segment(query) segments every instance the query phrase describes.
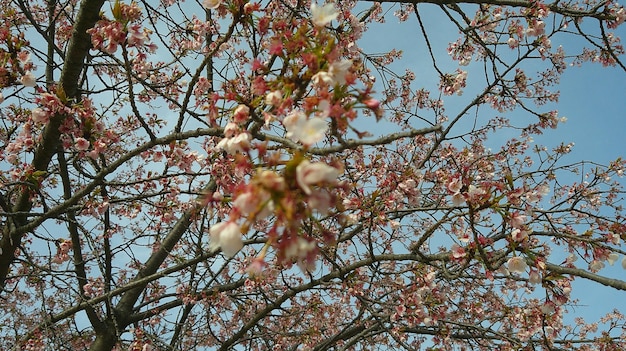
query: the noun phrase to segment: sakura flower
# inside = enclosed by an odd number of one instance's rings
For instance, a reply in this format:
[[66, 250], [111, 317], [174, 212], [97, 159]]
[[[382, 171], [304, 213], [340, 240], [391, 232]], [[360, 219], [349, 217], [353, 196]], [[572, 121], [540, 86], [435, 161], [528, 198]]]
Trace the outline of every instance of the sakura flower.
[[321, 162], [312, 163], [304, 159], [296, 168], [296, 179], [299, 186], [307, 195], [311, 195], [312, 191], [310, 187], [312, 185], [323, 183], [335, 183], [340, 173], [338, 169]]
[[453, 205], [456, 206], [461, 206], [465, 200], [464, 196], [460, 193], [455, 193], [452, 198]]
[[49, 118], [48, 113], [42, 109], [40, 108], [36, 108], [31, 111], [31, 120], [36, 123], [47, 123]]
[[508, 46], [512, 49], [517, 48], [519, 44], [518, 40], [512, 37], [510, 37], [507, 41]]
[[317, 246], [314, 241], [310, 241], [301, 237], [299, 237], [290, 243], [285, 249], [285, 259], [289, 261], [296, 261], [301, 269], [304, 271], [310, 271], [314, 269], [314, 260], [311, 260], [311, 256], [316, 252]]
[[323, 139], [328, 126], [327, 122], [323, 118], [315, 117], [308, 119], [304, 113], [300, 111], [294, 111], [283, 120], [283, 124], [287, 130], [287, 137], [295, 141], [298, 141], [307, 146], [311, 145]]
[[250, 110], [248, 106], [244, 105], [240, 105], [234, 110], [233, 120], [238, 123], [243, 123], [248, 120]]
[[210, 237], [210, 249], [221, 248], [222, 252], [228, 257], [233, 257], [239, 250], [243, 248], [243, 243], [241, 231], [241, 227], [233, 222], [220, 222], [215, 224], [209, 229]]
[[224, 134], [226, 138], [232, 138], [235, 134], [238, 128], [237, 124], [232, 122], [230, 122], [225, 126], [224, 130]]
[[275, 192], [282, 192], [286, 190], [287, 186], [284, 178], [280, 175], [273, 171], [269, 170], [262, 170], [256, 175], [255, 179], [261, 186], [270, 191]]
[[255, 3], [249, 2], [244, 5], [244, 13], [246, 14], [250, 14], [256, 11], [259, 11], [260, 7], [260, 5], [259, 3]]
[[523, 257], [516, 256], [511, 258], [507, 261], [507, 266], [510, 272], [516, 272], [521, 273], [525, 272], [528, 267]]
[[555, 302], [547, 301], [541, 306], [540, 310], [545, 314], [554, 314], [556, 310]]
[[607, 259], [608, 263], [612, 266], [618, 260], [619, 256], [617, 253], [612, 253], [608, 255]]
[[521, 228], [524, 224], [526, 221], [526, 216], [521, 214], [518, 212], [514, 212], [510, 214], [509, 220], [509, 224], [514, 228]]
[[460, 179], [461, 178], [455, 177], [449, 181], [447, 185], [447, 189], [452, 193], [459, 193], [462, 187], [462, 183]]
[[593, 260], [589, 265], [589, 270], [594, 273], [599, 271], [605, 267], [605, 264], [602, 262], [598, 260]]
[[307, 204], [313, 209], [317, 210], [319, 213], [324, 215], [327, 214], [332, 205], [333, 200], [331, 194], [327, 191], [322, 190], [315, 192], [310, 195], [307, 200]]
[[32, 87], [36, 86], [36, 80], [32, 72], [28, 71], [20, 78], [20, 82], [25, 86], [28, 87]]
[[272, 106], [276, 106], [280, 105], [283, 96], [282, 92], [278, 91], [273, 91], [269, 93], [268, 93], [265, 98], [265, 103], [268, 105]]
[[317, 86], [324, 85], [333, 85], [333, 81], [332, 77], [329, 72], [324, 71], [320, 71], [313, 75], [311, 79], [313, 83]]
[[466, 254], [465, 249], [457, 244], [453, 244], [451, 248], [452, 252], [452, 257], [455, 259], [460, 259], [466, 256]]
[[542, 282], [542, 278], [540, 273], [536, 270], [531, 270], [530, 274], [529, 275], [529, 282], [532, 284], [536, 285], [541, 283]]
[[540, 20], [533, 20], [528, 29], [526, 29], [526, 34], [529, 36], [539, 36], [543, 34], [544, 34], [545, 30], [545, 22], [544, 22]]
[[17, 55], [18, 61], [23, 65], [24, 65], [30, 62], [31, 58], [31, 56], [29, 52], [25, 51], [20, 51]]
[[202, 4], [206, 9], [216, 9], [221, 5], [222, 1], [223, 0], [204, 0]]
[[471, 201], [477, 201], [484, 195], [488, 193], [481, 187], [477, 187], [474, 185], [469, 184], [467, 194]]
[[323, 85], [328, 85], [333, 86], [337, 84], [342, 85], [346, 84], [346, 76], [352, 66], [352, 60], [344, 59], [344, 60], [332, 62], [329, 67], [327, 72], [325, 71], [321, 71], [315, 74], [312, 78], [313, 83], [318, 86]]
[[336, 9], [333, 4], [326, 4], [319, 8], [316, 3], [312, 3], [311, 5], [312, 23], [317, 27], [323, 27], [330, 23], [330, 22], [338, 17], [339, 13]]
[[378, 110], [380, 106], [380, 101], [376, 99], [372, 98], [369, 98], [366, 100], [362, 102], [366, 105], [365, 106], [372, 110]]
[[346, 84], [346, 76], [352, 66], [352, 60], [344, 59], [344, 60], [332, 62], [330, 66], [328, 72], [332, 78], [335, 83], [341, 85]]
[[143, 46], [146, 39], [147, 39], [146, 34], [142, 31], [141, 30], [141, 26], [137, 24], [128, 27], [127, 42], [129, 46], [139, 47]]
[[231, 138], [225, 138], [220, 141], [216, 146], [216, 148], [221, 149], [232, 155], [239, 152], [243, 152], [249, 149], [250, 145], [250, 135], [247, 133], [241, 133], [236, 136]]
[[90, 142], [84, 138], [80, 137], [78, 138], [76, 138], [75, 141], [74, 148], [75, 146], [76, 150], [83, 151], [88, 149], [90, 145]]
[[452, 201], [454, 206], [460, 206], [466, 200], [463, 196], [460, 191], [463, 185], [460, 178], [456, 177], [452, 179], [451, 179], [446, 186], [449, 192], [453, 194]]
[[522, 242], [528, 238], [529, 232], [526, 230], [518, 228], [515, 228], [511, 233], [511, 238], [516, 242]]
[[610, 28], [614, 28], [623, 23], [626, 21], [626, 11], [623, 7], [616, 11], [613, 8], [612, 12], [614, 12], [615, 20], [613, 24], [612, 22]]
[[245, 271], [249, 276], [253, 277], [257, 277], [261, 275], [264, 269], [264, 268], [268, 266], [264, 259], [259, 257], [255, 257]]
[[238, 195], [233, 202], [233, 206], [239, 210], [243, 215], [247, 216], [253, 214], [258, 218], [264, 218], [270, 215], [274, 209], [273, 203], [270, 199], [270, 194], [262, 190], [255, 192], [246, 192]]

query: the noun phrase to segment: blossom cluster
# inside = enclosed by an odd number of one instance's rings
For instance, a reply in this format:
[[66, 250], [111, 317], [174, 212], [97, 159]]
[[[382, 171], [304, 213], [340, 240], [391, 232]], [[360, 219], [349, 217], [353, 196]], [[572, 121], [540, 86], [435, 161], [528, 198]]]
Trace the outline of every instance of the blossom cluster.
[[[253, 143], [253, 138], [247, 127], [260, 113], [268, 129], [277, 122], [285, 129], [284, 138], [302, 145], [301, 151], [292, 154], [287, 162], [277, 162], [282, 168], [260, 168], [254, 171], [249, 182], [237, 186], [232, 196], [228, 220], [217, 223], [210, 227], [210, 248], [215, 249], [220, 248], [226, 256], [233, 256], [244, 247], [244, 236], [253, 226], [264, 227], [268, 234], [268, 243], [251, 265], [249, 271], [255, 272], [264, 267], [263, 259], [268, 246], [276, 248], [279, 263], [286, 264], [296, 263], [305, 270], [311, 268], [317, 251], [317, 241], [331, 238], [314, 238], [300, 230], [303, 221], [314, 220], [315, 216], [328, 215], [337, 204], [337, 191], [347, 186], [339, 181], [342, 170], [341, 162], [333, 161], [325, 162], [312, 160], [306, 156], [306, 151], [329, 136], [328, 132], [333, 121], [342, 130], [346, 129], [350, 119], [354, 118], [353, 102], [358, 101], [379, 116], [379, 102], [370, 96], [370, 90], [353, 92], [348, 89], [355, 81], [355, 62], [349, 58], [343, 58], [333, 51], [333, 46], [327, 45], [317, 47], [316, 37], [330, 39], [325, 28], [329, 23], [338, 18], [340, 14], [332, 4], [318, 6], [314, 2], [311, 6], [312, 13], [310, 35], [286, 33], [267, 40], [267, 48], [271, 54], [287, 59], [296, 51], [310, 70], [302, 79], [309, 80], [317, 95], [305, 98], [301, 105], [294, 106], [290, 93], [290, 88], [281, 88], [280, 77], [275, 81], [269, 80], [267, 76], [257, 76], [252, 85], [252, 91], [263, 99], [234, 105], [223, 131], [223, 136], [215, 146], [243, 164], [242, 158], [251, 158], [253, 150], [266, 147]], [[253, 71], [260, 72], [267, 69], [262, 61], [254, 60], [252, 64]], [[205, 2], [204, 6], [212, 9], [220, 5]], [[276, 23], [275, 28], [279, 29], [283, 26]], [[302, 23], [306, 29], [307, 22]]]
[[467, 71], [457, 69], [455, 73], [450, 74], [446, 74], [442, 76], [440, 82], [439, 87], [442, 91], [444, 95], [452, 95], [456, 94], [461, 96], [463, 92], [462, 90], [466, 85], [467, 75], [468, 75]]
[[94, 27], [88, 30], [89, 35], [90, 34], [93, 47], [109, 54], [115, 53], [120, 45], [125, 45], [128, 47], [134, 47], [140, 49], [146, 49], [151, 52], [156, 51], [156, 46], [152, 43], [148, 43], [150, 31], [133, 22], [140, 18], [141, 10], [134, 1], [130, 5], [121, 3], [117, 0], [113, 10], [114, 20], [102, 19], [98, 21]]
[[72, 246], [71, 241], [61, 239], [57, 245], [57, 252], [52, 261], [53, 262], [57, 264], [60, 264], [69, 260], [70, 260], [69, 251], [71, 250]]
[[228, 221], [215, 223], [209, 230], [211, 250], [220, 248], [226, 256], [232, 257], [244, 246], [243, 235], [258, 222], [273, 216], [273, 223], [270, 231], [270, 243], [279, 248], [279, 255], [285, 264], [295, 262], [304, 267], [310, 267], [317, 249], [313, 238], [307, 237], [299, 233], [301, 222], [314, 213], [327, 214], [337, 201], [336, 197], [329, 189], [339, 186], [340, 169], [321, 162], [312, 162], [298, 156], [288, 164], [282, 174], [269, 170], [258, 170], [249, 184], [242, 186], [234, 197]]

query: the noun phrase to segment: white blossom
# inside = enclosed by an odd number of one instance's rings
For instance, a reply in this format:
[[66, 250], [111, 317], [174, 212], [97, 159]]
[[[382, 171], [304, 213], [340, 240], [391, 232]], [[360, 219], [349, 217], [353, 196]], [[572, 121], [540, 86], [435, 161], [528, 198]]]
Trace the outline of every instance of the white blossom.
[[336, 9], [333, 4], [326, 4], [319, 8], [316, 3], [312, 3], [311, 6], [312, 20], [313, 24], [317, 27], [323, 27], [330, 23], [330, 22], [338, 17], [339, 13]]

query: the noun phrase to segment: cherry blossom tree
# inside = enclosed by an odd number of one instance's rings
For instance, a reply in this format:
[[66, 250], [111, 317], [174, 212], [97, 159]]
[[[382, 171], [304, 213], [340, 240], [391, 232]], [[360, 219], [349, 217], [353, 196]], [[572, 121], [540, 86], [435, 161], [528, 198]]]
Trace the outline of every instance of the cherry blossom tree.
[[[0, 224], [0, 349], [13, 350], [626, 350], [626, 317], [617, 309], [597, 321], [576, 314], [577, 294], [572, 282], [586, 281], [598, 288], [626, 290], [626, 281], [609, 273], [608, 265], [626, 266], [622, 178], [626, 162], [620, 158], [608, 163], [569, 160], [572, 144], [553, 130], [566, 119], [558, 113], [559, 78], [568, 67], [600, 64], [626, 71], [618, 32], [626, 19], [625, 7], [613, 1], [471, 0], [339, 1], [335, 2], [208, 0], [201, 1], [0, 0], [0, 138]], [[407, 47], [372, 52], [370, 34], [381, 29], [387, 36], [410, 36], [421, 61], [403, 60]], [[543, 146], [534, 141], [546, 133], [560, 142]], [[405, 29], [384, 32], [386, 26]]]

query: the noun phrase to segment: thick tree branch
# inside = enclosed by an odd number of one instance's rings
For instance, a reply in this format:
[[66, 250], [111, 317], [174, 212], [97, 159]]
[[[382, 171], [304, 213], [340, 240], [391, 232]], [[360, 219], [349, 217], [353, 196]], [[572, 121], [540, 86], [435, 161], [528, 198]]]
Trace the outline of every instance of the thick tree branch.
[[605, 277], [592, 273], [583, 269], [565, 267], [553, 264], [547, 263], [546, 265], [546, 269], [555, 273], [560, 274], [566, 274], [571, 276], [584, 278], [601, 284], [610, 287], [620, 290], [626, 291], [626, 282], [622, 280]]

